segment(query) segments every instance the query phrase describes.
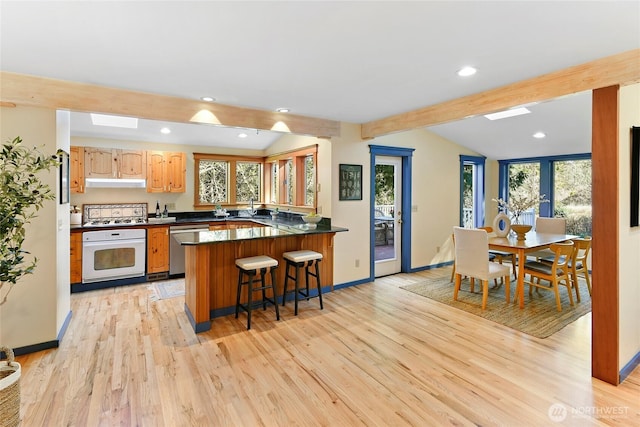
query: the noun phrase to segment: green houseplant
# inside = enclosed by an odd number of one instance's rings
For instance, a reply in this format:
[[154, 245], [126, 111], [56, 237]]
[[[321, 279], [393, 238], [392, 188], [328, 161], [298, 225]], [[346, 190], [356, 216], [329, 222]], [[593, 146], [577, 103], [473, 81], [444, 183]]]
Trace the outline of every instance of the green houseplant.
[[26, 235], [26, 226], [36, 215], [36, 211], [43, 207], [45, 201], [55, 199], [55, 194], [49, 186], [41, 181], [39, 173], [50, 169], [59, 165], [58, 155], [47, 155], [42, 153], [34, 147], [30, 148], [24, 146], [19, 136], [3, 144], [0, 153], [0, 306], [6, 302], [9, 292], [21, 277], [34, 271], [38, 260], [34, 257], [30, 262], [24, 258], [30, 253], [22, 248]]

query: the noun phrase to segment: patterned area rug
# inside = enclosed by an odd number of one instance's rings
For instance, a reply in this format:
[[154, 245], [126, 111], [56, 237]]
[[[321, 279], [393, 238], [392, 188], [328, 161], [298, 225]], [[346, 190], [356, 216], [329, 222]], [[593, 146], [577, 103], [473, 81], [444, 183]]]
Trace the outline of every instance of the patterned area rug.
[[[574, 306], [570, 306], [566, 287], [561, 286], [559, 290], [562, 304], [562, 312], [557, 311], [553, 291], [541, 290], [537, 293], [535, 288], [529, 297], [529, 288], [525, 282], [524, 309], [520, 310], [515, 303], [506, 304], [504, 286], [495, 287], [491, 282], [489, 286], [489, 292], [486, 309], [481, 311], [482, 295], [482, 289], [481, 282], [476, 281], [474, 293], [470, 293], [470, 284], [468, 279], [463, 280], [458, 297], [458, 301], [453, 300], [454, 283], [449, 281], [449, 277], [444, 277], [401, 287], [403, 289], [498, 323], [539, 338], [546, 338], [591, 311], [591, 301], [585, 281], [579, 279], [579, 287], [581, 302], [577, 304], [574, 292]], [[515, 294], [516, 282], [511, 282], [511, 297], [512, 301]]]
[[149, 300], [154, 301], [182, 296], [184, 296], [185, 292], [184, 279], [173, 279], [170, 280], [154, 282], [148, 286], [148, 289], [152, 291], [152, 293]]

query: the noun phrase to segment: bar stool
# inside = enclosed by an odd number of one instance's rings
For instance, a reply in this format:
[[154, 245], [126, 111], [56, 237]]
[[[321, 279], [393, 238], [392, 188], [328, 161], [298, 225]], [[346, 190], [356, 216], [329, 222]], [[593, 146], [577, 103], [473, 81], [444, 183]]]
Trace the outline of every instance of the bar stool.
[[[285, 276], [283, 294], [283, 307], [285, 303], [287, 291], [288, 280], [292, 278], [295, 282], [295, 290], [289, 292], [295, 293], [295, 307], [294, 314], [298, 315], [298, 306], [299, 296], [301, 295], [307, 299], [312, 298], [309, 293], [309, 276], [315, 277], [318, 292], [318, 296], [320, 303], [320, 309], [323, 309], [321, 280], [319, 270], [319, 263], [324, 256], [320, 253], [309, 250], [301, 250], [282, 253], [286, 263]], [[305, 288], [300, 290], [300, 268], [305, 267]], [[290, 275], [290, 267], [294, 267], [295, 276]], [[315, 273], [311, 272], [310, 268], [315, 265]]]
[[[277, 297], [275, 284], [276, 280], [275, 270], [278, 265], [278, 261], [268, 256], [255, 256], [240, 259], [236, 259], [235, 263], [239, 271], [238, 276], [237, 299], [236, 298], [235, 318], [238, 318], [240, 307], [248, 313], [247, 327], [248, 331], [251, 327], [251, 319], [252, 309], [262, 306], [265, 311], [268, 303], [275, 305], [276, 319], [280, 320], [279, 310], [277, 302]], [[248, 293], [247, 304], [240, 304], [241, 291], [243, 285], [247, 285]], [[262, 291], [262, 300], [253, 301], [253, 293], [256, 291]], [[261, 286], [254, 287], [254, 277], [260, 272]], [[268, 270], [270, 270], [271, 276], [271, 284], [267, 285], [265, 279]], [[266, 294], [266, 289], [271, 289], [273, 297], [269, 298]], [[243, 281], [243, 275], [247, 275], [247, 281]]]

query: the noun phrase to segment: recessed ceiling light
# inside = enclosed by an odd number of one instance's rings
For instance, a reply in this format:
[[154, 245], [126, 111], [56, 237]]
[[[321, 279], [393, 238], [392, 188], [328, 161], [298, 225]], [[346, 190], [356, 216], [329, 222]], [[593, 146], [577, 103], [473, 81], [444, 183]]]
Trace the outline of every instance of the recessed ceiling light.
[[201, 96], [201, 100], [208, 102], [212, 102], [215, 101], [215, 98], [207, 96], [203, 96], [202, 98]]
[[531, 113], [531, 111], [523, 107], [515, 108], [485, 115], [484, 115], [487, 119], [492, 120], [496, 120], [516, 116]]
[[170, 128], [164, 127], [162, 128], [161, 128], [160, 132], [164, 134], [170, 134], [171, 132]]
[[239, 134], [238, 135], [239, 138], [244, 138], [248, 137], [248, 134], [244, 133], [241, 133]]
[[93, 125], [126, 128], [136, 129], [138, 126], [138, 119], [136, 118], [120, 116], [97, 114], [92, 113], [90, 114], [92, 121]]
[[276, 111], [280, 113], [286, 113], [290, 112], [290, 109], [288, 108], [277, 108]]
[[465, 77], [473, 75], [477, 72], [477, 69], [473, 67], [469, 66], [465, 66], [457, 72], [458, 76]]
[[533, 134], [533, 137], [535, 138], [542, 139], [540, 138], [545, 138], [546, 136], [547, 135], [543, 132], [537, 132]]

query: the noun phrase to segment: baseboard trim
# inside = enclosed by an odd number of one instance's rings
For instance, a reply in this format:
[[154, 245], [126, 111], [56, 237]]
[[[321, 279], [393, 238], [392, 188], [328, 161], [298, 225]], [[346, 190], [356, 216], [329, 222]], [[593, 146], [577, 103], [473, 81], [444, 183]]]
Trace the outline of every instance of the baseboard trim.
[[619, 373], [619, 383], [622, 383], [633, 371], [639, 364], [640, 366], [640, 352], [639, 352], [625, 365]]

